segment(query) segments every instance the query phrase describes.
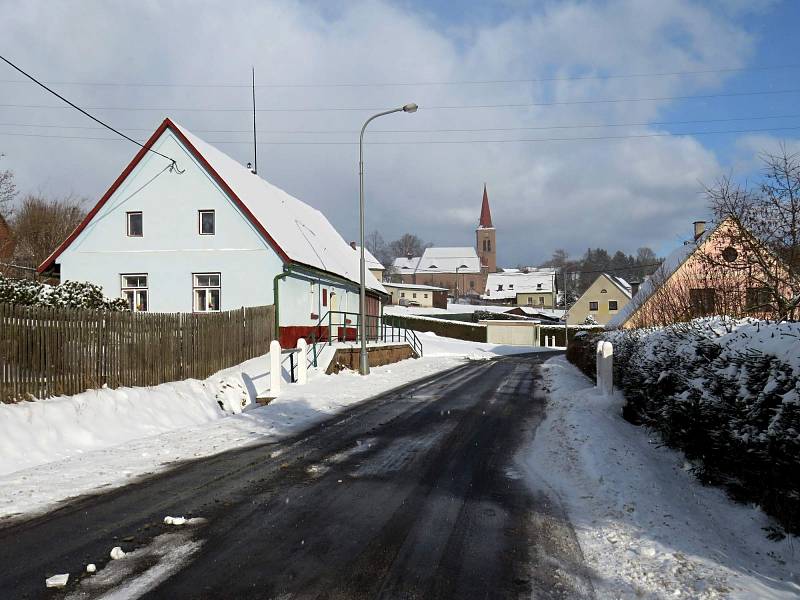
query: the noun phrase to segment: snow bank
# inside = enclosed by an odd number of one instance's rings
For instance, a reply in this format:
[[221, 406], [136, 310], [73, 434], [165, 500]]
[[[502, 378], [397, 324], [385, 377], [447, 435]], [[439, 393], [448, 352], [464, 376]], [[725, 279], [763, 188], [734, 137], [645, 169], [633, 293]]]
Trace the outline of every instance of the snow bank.
[[689, 470], [681, 454], [660, 445], [645, 429], [627, 423], [621, 416], [623, 398], [619, 395], [609, 398], [598, 395], [592, 383], [561, 356], [548, 360], [544, 367], [545, 385], [548, 395], [548, 415], [536, 432], [534, 441], [519, 457], [529, 474], [532, 485], [548, 484], [565, 505], [589, 567], [594, 573], [594, 583], [598, 598], [739, 598], [786, 599], [800, 596], [800, 546], [796, 537], [771, 542], [764, 530], [773, 524], [760, 510], [732, 502], [721, 489], [701, 486]]
[[12, 404], [0, 404], [0, 475], [69, 457], [75, 455], [184, 427], [203, 424], [241, 411], [255, 399], [254, 373], [267, 362], [267, 357], [260, 357], [214, 375], [203, 381], [191, 380], [168, 383], [150, 387], [89, 390], [80, 394]]

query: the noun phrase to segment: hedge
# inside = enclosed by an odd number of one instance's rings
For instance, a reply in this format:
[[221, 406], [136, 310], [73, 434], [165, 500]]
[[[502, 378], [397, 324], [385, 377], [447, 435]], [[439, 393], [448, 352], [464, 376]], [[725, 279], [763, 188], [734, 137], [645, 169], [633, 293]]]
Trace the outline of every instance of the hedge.
[[626, 395], [622, 414], [627, 420], [656, 429], [667, 446], [682, 450], [694, 466], [693, 471], [702, 482], [724, 486], [734, 499], [758, 504], [790, 533], [800, 533], [800, 350], [800, 323], [773, 323], [751, 320], [733, 321], [717, 318], [698, 320], [676, 327], [577, 335], [568, 349], [567, 358], [588, 375], [594, 378], [596, 343], [602, 338], [614, 344], [614, 383]]
[[447, 321], [440, 319], [418, 318], [407, 316], [384, 315], [384, 322], [389, 325], [406, 328], [421, 332], [432, 332], [440, 336], [470, 341], [487, 342], [487, 327], [463, 322]]

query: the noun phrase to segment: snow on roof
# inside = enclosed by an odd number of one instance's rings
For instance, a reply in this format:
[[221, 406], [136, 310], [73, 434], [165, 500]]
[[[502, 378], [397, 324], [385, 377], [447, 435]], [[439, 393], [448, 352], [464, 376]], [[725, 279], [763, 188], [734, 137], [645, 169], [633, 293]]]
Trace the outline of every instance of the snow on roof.
[[[246, 206], [277, 244], [292, 261], [316, 268], [339, 276], [356, 283], [360, 282], [360, 257], [335, 229], [321, 212], [254, 174], [244, 166], [218, 149], [199, 138], [181, 126], [173, 123]], [[366, 276], [366, 285], [369, 289], [385, 292], [384, 288], [368, 270]]]
[[[381, 262], [366, 248], [364, 249], [365, 257], [365, 263], [367, 269], [378, 270], [385, 270], [385, 268]], [[351, 246], [355, 245], [354, 249], [360, 261], [360, 245], [352, 243]]]
[[623, 325], [650, 297], [662, 283], [667, 281], [702, 244], [718, 229], [719, 224], [706, 230], [698, 240], [689, 242], [677, 248], [669, 254], [655, 272], [641, 284], [638, 293], [606, 324], [605, 329], [615, 329]]
[[397, 257], [394, 261], [393, 265], [396, 270], [415, 270], [420, 259], [420, 257], [414, 257], [410, 258], [404, 257]]
[[541, 270], [531, 273], [512, 272], [490, 273], [487, 278], [486, 292], [483, 297], [492, 299], [515, 298], [517, 293], [523, 293], [552, 292], [555, 274], [554, 270]]
[[417, 265], [417, 272], [455, 273], [457, 268], [459, 273], [480, 273], [480, 260], [474, 248], [470, 247], [432, 247], [425, 250]]
[[394, 288], [415, 289], [437, 291], [449, 291], [448, 288], [427, 285], [417, 284], [395, 283], [388, 282], [384, 282], [383, 285], [387, 288]]
[[612, 282], [616, 286], [629, 298], [631, 298], [632, 290], [630, 283], [624, 279], [618, 276], [607, 273], [604, 273], [600, 276], [604, 276]]

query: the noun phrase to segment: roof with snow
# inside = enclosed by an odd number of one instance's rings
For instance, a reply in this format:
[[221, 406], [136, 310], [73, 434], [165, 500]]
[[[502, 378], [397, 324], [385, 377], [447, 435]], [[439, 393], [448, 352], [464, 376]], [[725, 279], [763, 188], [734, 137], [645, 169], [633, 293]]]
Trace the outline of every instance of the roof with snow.
[[383, 283], [384, 287], [389, 288], [417, 289], [419, 290], [442, 291], [450, 291], [446, 288], [436, 286], [417, 284], [395, 283]]
[[607, 278], [624, 294], [630, 299], [632, 295], [632, 289], [631, 284], [624, 279], [618, 276], [607, 273], [602, 273]]
[[480, 273], [480, 259], [473, 247], [433, 247], [425, 249], [422, 257], [407, 258], [399, 256], [394, 262], [395, 270], [401, 274], [405, 272], [426, 273]]
[[685, 243], [669, 254], [655, 272], [641, 284], [638, 293], [606, 324], [605, 329], [615, 329], [622, 326], [648, 300], [661, 284], [667, 281], [706, 240], [720, 227], [718, 223], [704, 232], [697, 240]]
[[[60, 255], [74, 240], [109, 199], [151, 147], [167, 130], [171, 131], [187, 150], [220, 186], [276, 252], [284, 261], [306, 266], [358, 283], [360, 279], [360, 257], [341, 236], [321, 212], [256, 175], [237, 161], [169, 119], [165, 119], [126, 169], [79, 226], [39, 268], [40, 272], [52, 267]], [[368, 270], [365, 283], [369, 289], [386, 293], [381, 285]]]
[[555, 270], [538, 270], [532, 273], [514, 272], [490, 273], [487, 278], [487, 284], [484, 298], [497, 299], [515, 298], [518, 293], [548, 293], [553, 291], [555, 275]]
[[[366, 268], [373, 270], [385, 270], [385, 268], [381, 262], [365, 247], [364, 251]], [[360, 245], [354, 243], [350, 243], [352, 248], [354, 244], [354, 249], [358, 256], [360, 262]]]

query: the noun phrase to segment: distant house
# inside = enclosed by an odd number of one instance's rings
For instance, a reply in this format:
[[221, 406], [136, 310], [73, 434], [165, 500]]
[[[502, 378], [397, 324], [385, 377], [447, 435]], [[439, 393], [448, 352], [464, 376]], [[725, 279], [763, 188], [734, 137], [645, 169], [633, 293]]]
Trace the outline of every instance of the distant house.
[[554, 308], [556, 300], [556, 275], [555, 270], [547, 269], [537, 269], [530, 272], [521, 272], [516, 270], [489, 274], [484, 292], [481, 297], [484, 301], [494, 304], [502, 304], [543, 308]]
[[696, 221], [694, 238], [672, 252], [652, 276], [646, 280], [634, 294], [632, 300], [607, 323], [606, 328], [631, 328], [666, 325], [687, 321], [697, 317], [715, 315], [741, 316], [748, 315], [758, 318], [771, 318], [775, 316], [774, 297], [770, 289], [763, 282], [787, 277], [788, 272], [784, 264], [776, 257], [770, 260], [769, 272], [747, 261], [745, 248], [737, 247], [737, 240], [744, 236], [754, 239], [732, 219], [727, 219], [706, 230], [706, 222]]
[[631, 285], [625, 280], [619, 277], [602, 272], [569, 310], [567, 321], [570, 325], [584, 323], [590, 315], [598, 325], [605, 325], [623, 309], [631, 299]]
[[[249, 306], [275, 304], [280, 341], [285, 347], [310, 334], [327, 311], [359, 311], [359, 257], [320, 211], [279, 189], [173, 121], [166, 119], [74, 232], [40, 266], [38, 271], [60, 275], [61, 280], [88, 281], [102, 286], [106, 295], [126, 298], [132, 311], [175, 312], [211, 312]], [[370, 272], [366, 272], [367, 314], [379, 314], [386, 291]], [[149, 148], [176, 160], [178, 168], [172, 169], [169, 161]]]
[[[364, 249], [365, 257], [365, 265], [367, 270], [374, 276], [377, 281], [382, 282], [384, 278], [385, 268], [383, 264], [366, 248]], [[349, 243], [356, 252], [360, 262], [360, 246], [354, 241]]]
[[408, 283], [446, 288], [453, 297], [479, 294], [485, 277], [481, 269], [480, 260], [474, 248], [470, 247], [432, 247], [426, 249], [421, 257], [415, 258], [411, 257], [396, 259], [394, 265], [394, 273], [399, 276], [403, 283]]
[[447, 309], [448, 293], [448, 288], [416, 284], [396, 283], [384, 283], [384, 286], [389, 293], [390, 303], [394, 305], [428, 307]]

